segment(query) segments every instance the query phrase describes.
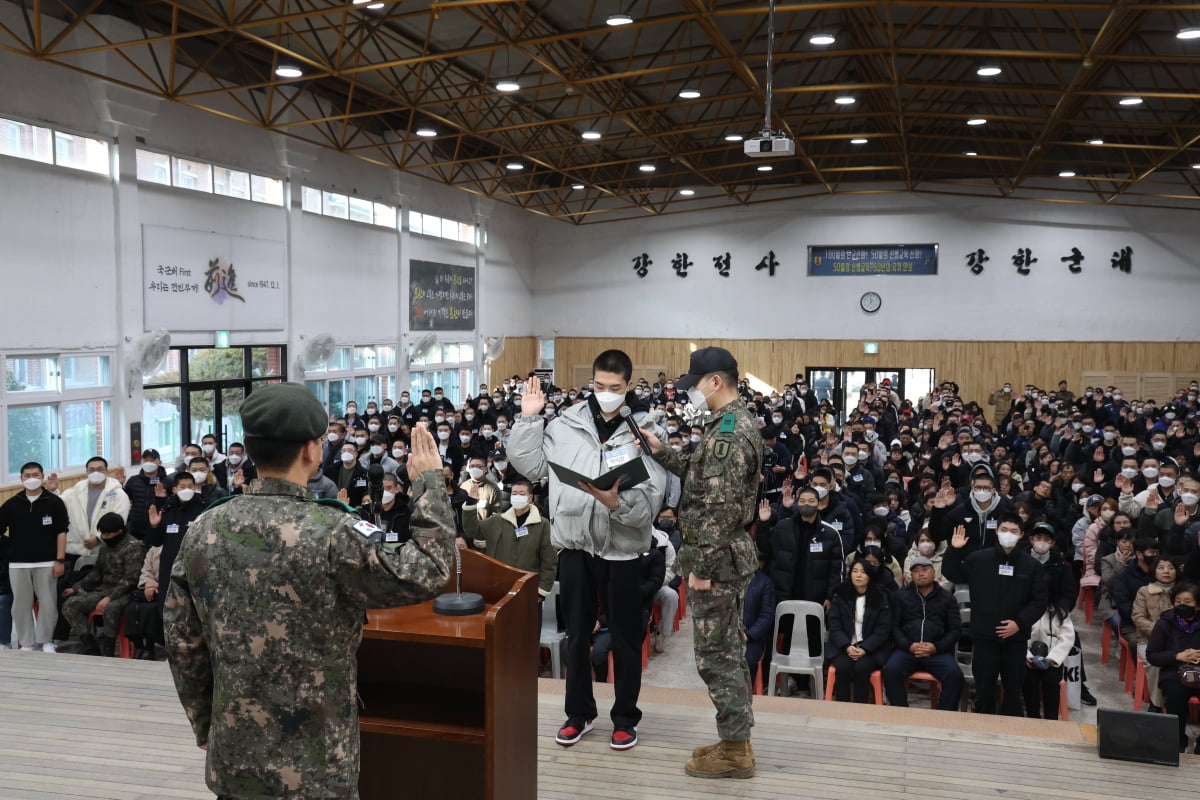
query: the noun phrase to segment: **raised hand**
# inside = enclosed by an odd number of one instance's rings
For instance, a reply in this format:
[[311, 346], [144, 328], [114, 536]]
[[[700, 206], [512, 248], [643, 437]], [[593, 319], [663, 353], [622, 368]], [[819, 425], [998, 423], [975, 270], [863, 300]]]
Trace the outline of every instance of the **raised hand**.
[[540, 415], [546, 406], [546, 398], [541, 386], [540, 379], [535, 376], [524, 382], [521, 400], [521, 411], [523, 415], [532, 416]]
[[467, 483], [467, 493], [470, 498], [477, 501], [480, 499], [480, 495], [479, 484], [472, 480]]
[[340, 502], [348, 505], [350, 498], [347, 489], [340, 489], [335, 498]]
[[770, 502], [765, 498], [760, 501], [758, 509], [758, 514], [759, 520], [765, 523], [770, 520], [771, 516]]
[[941, 485], [937, 494], [934, 499], [934, 507], [942, 509], [952, 506], [957, 500], [957, 495], [948, 477], [943, 477]]
[[1104, 472], [1102, 468], [1097, 468], [1094, 472], [1093, 479], [1095, 484], [1102, 484], [1104, 481]]
[[155, 485], [154, 493], [156, 498], [164, 498], [168, 497], [165, 485], [161, 481]]
[[968, 539], [966, 529], [964, 525], [960, 525], [955, 527], [951, 541], [951, 546], [956, 549], [960, 549], [966, 546]]
[[1123, 475], [1119, 474], [1114, 478], [1114, 483], [1117, 489], [1123, 494], [1127, 494], [1131, 493], [1132, 487], [1132, 480]]
[[1174, 523], [1178, 526], [1183, 526], [1187, 524], [1190, 515], [1185, 505], [1181, 502], [1175, 506], [1174, 513]]
[[161, 524], [162, 520], [161, 512], [159, 510], [155, 505], [151, 504], [148, 509], [148, 518], [149, 522], [152, 527], [157, 527]]
[[1151, 486], [1147, 493], [1147, 497], [1145, 507], [1152, 510], [1157, 509], [1160, 504], [1160, 498], [1159, 493], [1154, 486]]
[[414, 485], [422, 473], [428, 471], [442, 471], [442, 462], [437, 446], [432, 435], [427, 428], [418, 426], [412, 430], [409, 458], [406, 466], [410, 480]]
[[53, 493], [57, 492], [59, 488], [59, 478], [57, 472], [52, 471], [45, 479], [43, 484], [45, 489]]

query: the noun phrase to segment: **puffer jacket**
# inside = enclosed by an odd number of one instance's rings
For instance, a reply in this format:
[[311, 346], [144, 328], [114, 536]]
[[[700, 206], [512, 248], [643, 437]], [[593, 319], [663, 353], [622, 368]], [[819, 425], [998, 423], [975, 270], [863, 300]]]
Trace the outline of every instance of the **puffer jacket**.
[[1049, 650], [1048, 659], [1055, 664], [1062, 665], [1072, 649], [1075, 638], [1075, 630], [1070, 616], [1066, 615], [1060, 619], [1056, 619], [1052, 611], [1048, 610], [1033, 625], [1027, 647], [1027, 658], [1032, 658], [1032, 654], [1028, 648], [1036, 641], [1044, 642]]
[[[601, 444], [592, 416], [590, 403], [582, 402], [571, 406], [547, 425], [541, 416], [518, 415], [513, 424], [506, 451], [511, 465], [533, 482], [549, 477], [549, 516], [551, 520], [551, 542], [557, 550], [581, 550], [595, 556], [620, 559], [636, 557], [650, 549], [652, 522], [661, 506], [667, 483], [667, 471], [649, 456], [641, 456], [650, 478], [637, 486], [619, 491], [619, 508], [610, 511], [582, 489], [563, 485], [549, 467], [550, 461], [584, 475], [600, 475], [605, 473], [604, 451], [625, 446], [639, 453], [634, 437], [627, 425], [621, 425], [606, 443]], [[635, 412], [634, 421], [665, 441], [666, 433], [644, 413]]]
[[1154, 581], [1138, 589], [1133, 602], [1132, 620], [1136, 629], [1139, 644], [1148, 642], [1151, 633], [1156, 623], [1166, 611], [1173, 607], [1169, 595], [1170, 590]]
[[[887, 594], [875, 585], [867, 589], [861, 641], [858, 645], [869, 654], [875, 657], [878, 663], [885, 663], [893, 648], [892, 635], [893, 611]], [[857, 592], [847, 579], [831, 593], [831, 606], [827, 616], [829, 639], [825, 655], [830, 658], [837, 653], [844, 652], [847, 646], [855, 643], [855, 615]]]

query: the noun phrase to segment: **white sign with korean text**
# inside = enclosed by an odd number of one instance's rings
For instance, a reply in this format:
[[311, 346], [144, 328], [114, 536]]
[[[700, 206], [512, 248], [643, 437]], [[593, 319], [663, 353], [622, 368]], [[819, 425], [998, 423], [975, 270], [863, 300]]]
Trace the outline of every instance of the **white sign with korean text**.
[[143, 292], [144, 326], [146, 330], [195, 331], [227, 330], [238, 331], [283, 330], [286, 326], [287, 302], [285, 251], [284, 242], [157, 226], [143, 225]]

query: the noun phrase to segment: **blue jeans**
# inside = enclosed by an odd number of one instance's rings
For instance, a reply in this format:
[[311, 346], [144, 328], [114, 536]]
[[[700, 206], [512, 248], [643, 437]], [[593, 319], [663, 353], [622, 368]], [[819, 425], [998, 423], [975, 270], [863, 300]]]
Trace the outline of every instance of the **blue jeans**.
[[10, 644], [13, 625], [11, 612], [13, 601], [13, 596], [10, 592], [9, 594], [0, 594], [0, 646], [6, 646]]
[[940, 710], [957, 711], [964, 685], [964, 679], [961, 668], [952, 653], [943, 653], [921, 659], [906, 650], [893, 650], [883, 669], [883, 677], [888, 703], [893, 706], [908, 706], [907, 691], [905, 684], [906, 679], [915, 672], [924, 671], [934, 676], [942, 684], [938, 706]]

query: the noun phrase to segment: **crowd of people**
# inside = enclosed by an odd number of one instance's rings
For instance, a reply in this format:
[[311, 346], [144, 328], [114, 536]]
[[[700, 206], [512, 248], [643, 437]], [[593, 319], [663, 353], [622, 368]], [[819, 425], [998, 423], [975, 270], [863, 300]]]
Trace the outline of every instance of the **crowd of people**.
[[[779, 390], [760, 391], [740, 380], [737, 391], [754, 416], [764, 444], [757, 519], [750, 532], [761, 566], [745, 593], [746, 665], [765, 674], [773, 651], [775, 605], [788, 599], [815, 602], [824, 610], [835, 699], [871, 701], [872, 672], [880, 670], [888, 703], [907, 705], [906, 678], [927, 671], [940, 682], [939, 707], [956, 709], [970, 680], [976, 712], [1056, 717], [1064, 662], [1080, 642], [1071, 617], [1081, 588], [1093, 587], [1104, 617], [1138, 648], [1153, 687], [1151, 708], [1178, 716], [1183, 749], [1188, 699], [1200, 694], [1200, 589], [1199, 399], [1197, 382], [1167, 398], [1127, 399], [1119, 387], [1085, 387], [1077, 396], [1064, 381], [1054, 390], [1005, 383], [983, 399], [964, 399], [950, 380], [916, 402], [901, 398], [887, 380], [864, 386], [855, 403], [843, 408], [798, 376]], [[35, 462], [21, 468], [22, 489], [0, 511], [0, 644], [7, 645], [14, 620], [19, 650], [67, 648], [111, 656], [121, 621], [140, 658], [162, 657], [162, 602], [174, 560], [189, 526], [210, 503], [252, 485], [258, 475], [243, 446], [208, 435], [169, 465], [148, 449], [132, 477], [113, 478], [103, 457], [88, 461], [86, 479], [64, 489]], [[321, 467], [307, 486], [314, 496], [340, 500], [380, 527], [398, 544], [408, 538], [410, 488], [405, 468], [414, 426], [425, 425], [435, 436], [461, 547], [474, 548], [539, 576], [539, 592], [545, 597], [573, 558], [551, 544], [548, 478], [520, 475], [507, 454], [518, 422], [528, 427], [531, 415], [522, 411], [522, 380], [516, 376], [491, 389], [486, 385], [456, 406], [441, 388], [334, 409], [324, 438]], [[611, 641], [606, 613], [639, 614], [644, 632], [656, 604], [665, 610], [650, 632], [660, 653], [670, 636], [682, 573], [678, 575], [680, 478], [668, 472], [661, 498], [653, 494], [655, 536], [648, 552], [630, 553], [619, 583], [634, 602], [609, 608], [562, 602], [565, 614], [591, 614], [587, 646], [632, 648], [634, 641]], [[679, 453], [689, 453], [702, 440], [702, 422], [666, 374], [637, 382], [623, 401]], [[592, 384], [567, 389], [546, 385], [540, 415], [544, 424], [595, 398]], [[377, 463], [385, 471], [381, 508], [368, 504], [368, 470]]]

